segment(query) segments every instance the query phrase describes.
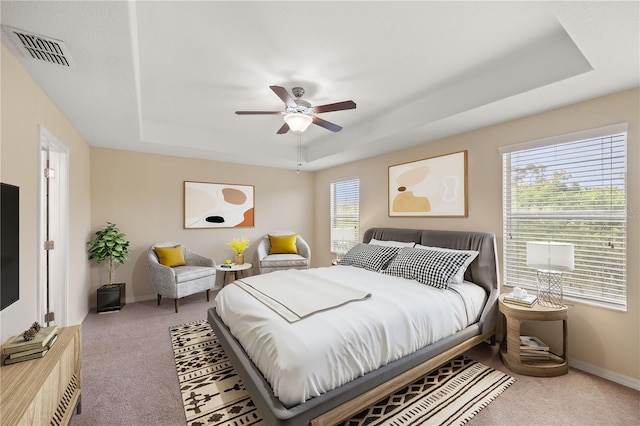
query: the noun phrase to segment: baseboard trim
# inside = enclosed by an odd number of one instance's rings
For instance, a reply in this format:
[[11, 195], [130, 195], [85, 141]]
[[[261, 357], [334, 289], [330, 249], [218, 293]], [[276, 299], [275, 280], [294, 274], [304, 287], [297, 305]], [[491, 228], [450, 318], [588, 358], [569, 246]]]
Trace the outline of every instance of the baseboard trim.
[[584, 362], [569, 359], [569, 366], [606, 379], [636, 390], [640, 390], [640, 380], [613, 372]]
[[143, 295], [139, 296], [127, 297], [126, 303], [133, 303], [146, 301], [151, 300], [157, 300], [157, 294], [153, 294], [149, 295]]

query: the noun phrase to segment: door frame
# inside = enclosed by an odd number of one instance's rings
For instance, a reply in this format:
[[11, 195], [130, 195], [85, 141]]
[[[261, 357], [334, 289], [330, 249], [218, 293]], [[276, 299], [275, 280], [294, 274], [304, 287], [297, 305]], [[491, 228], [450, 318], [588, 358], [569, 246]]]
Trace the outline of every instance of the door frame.
[[[43, 126], [39, 126], [39, 184], [38, 237], [39, 244], [38, 251], [38, 321], [44, 321], [47, 310], [55, 313], [55, 318], [52, 323], [61, 327], [68, 325], [68, 308], [67, 304], [68, 296], [69, 196], [69, 150], [62, 142]], [[47, 237], [47, 212], [45, 168], [47, 167], [47, 158], [55, 169], [55, 178], [49, 180], [50, 193], [57, 199], [50, 200], [49, 204], [52, 220], [49, 224], [49, 230], [55, 242], [55, 248], [49, 252], [49, 274], [47, 274], [47, 256], [44, 248]], [[47, 284], [47, 275], [50, 276]]]

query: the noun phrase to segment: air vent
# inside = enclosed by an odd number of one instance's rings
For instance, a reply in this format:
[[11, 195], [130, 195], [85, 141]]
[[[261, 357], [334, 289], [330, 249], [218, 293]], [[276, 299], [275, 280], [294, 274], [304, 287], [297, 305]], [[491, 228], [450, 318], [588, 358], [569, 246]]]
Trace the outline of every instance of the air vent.
[[70, 67], [73, 63], [66, 45], [62, 41], [46, 37], [8, 26], [4, 26], [5, 31], [9, 34], [20, 51], [27, 57], [55, 64]]

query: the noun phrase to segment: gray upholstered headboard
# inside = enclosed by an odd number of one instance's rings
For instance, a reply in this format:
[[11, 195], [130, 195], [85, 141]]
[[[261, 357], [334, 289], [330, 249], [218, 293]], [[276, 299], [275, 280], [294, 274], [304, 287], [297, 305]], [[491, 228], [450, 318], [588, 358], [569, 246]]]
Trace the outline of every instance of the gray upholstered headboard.
[[479, 252], [478, 256], [469, 266], [465, 274], [465, 280], [473, 282], [485, 288], [488, 294], [500, 289], [498, 262], [495, 233], [438, 230], [429, 230], [394, 228], [370, 228], [364, 233], [363, 242], [367, 243], [373, 238], [379, 240], [390, 240], [406, 242], [413, 242], [428, 246], [432, 246], [462, 250], [475, 250]]

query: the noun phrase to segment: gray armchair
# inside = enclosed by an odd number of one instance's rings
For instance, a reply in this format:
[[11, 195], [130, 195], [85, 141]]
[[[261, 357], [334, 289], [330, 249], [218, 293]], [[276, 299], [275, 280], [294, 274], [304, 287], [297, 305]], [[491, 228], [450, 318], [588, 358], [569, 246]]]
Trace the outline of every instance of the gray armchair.
[[151, 246], [148, 251], [148, 265], [152, 285], [158, 295], [157, 302], [160, 306], [161, 296], [174, 298], [175, 312], [178, 313], [179, 303], [179, 299], [199, 292], [206, 291], [207, 301], [210, 301], [210, 290], [215, 287], [216, 274], [215, 261], [197, 254], [186, 247], [182, 245], [182, 249], [186, 265], [182, 266], [170, 267], [162, 265], [153, 247], [174, 247], [180, 244], [173, 242], [161, 242]]
[[[271, 247], [269, 236], [267, 234], [258, 244], [256, 251], [258, 267], [261, 274], [284, 269], [308, 269], [310, 266], [311, 251], [309, 245], [302, 237], [298, 235], [295, 243], [298, 254], [269, 254]], [[295, 232], [287, 231], [272, 232], [271, 235], [278, 235], [282, 236], [295, 234]]]

